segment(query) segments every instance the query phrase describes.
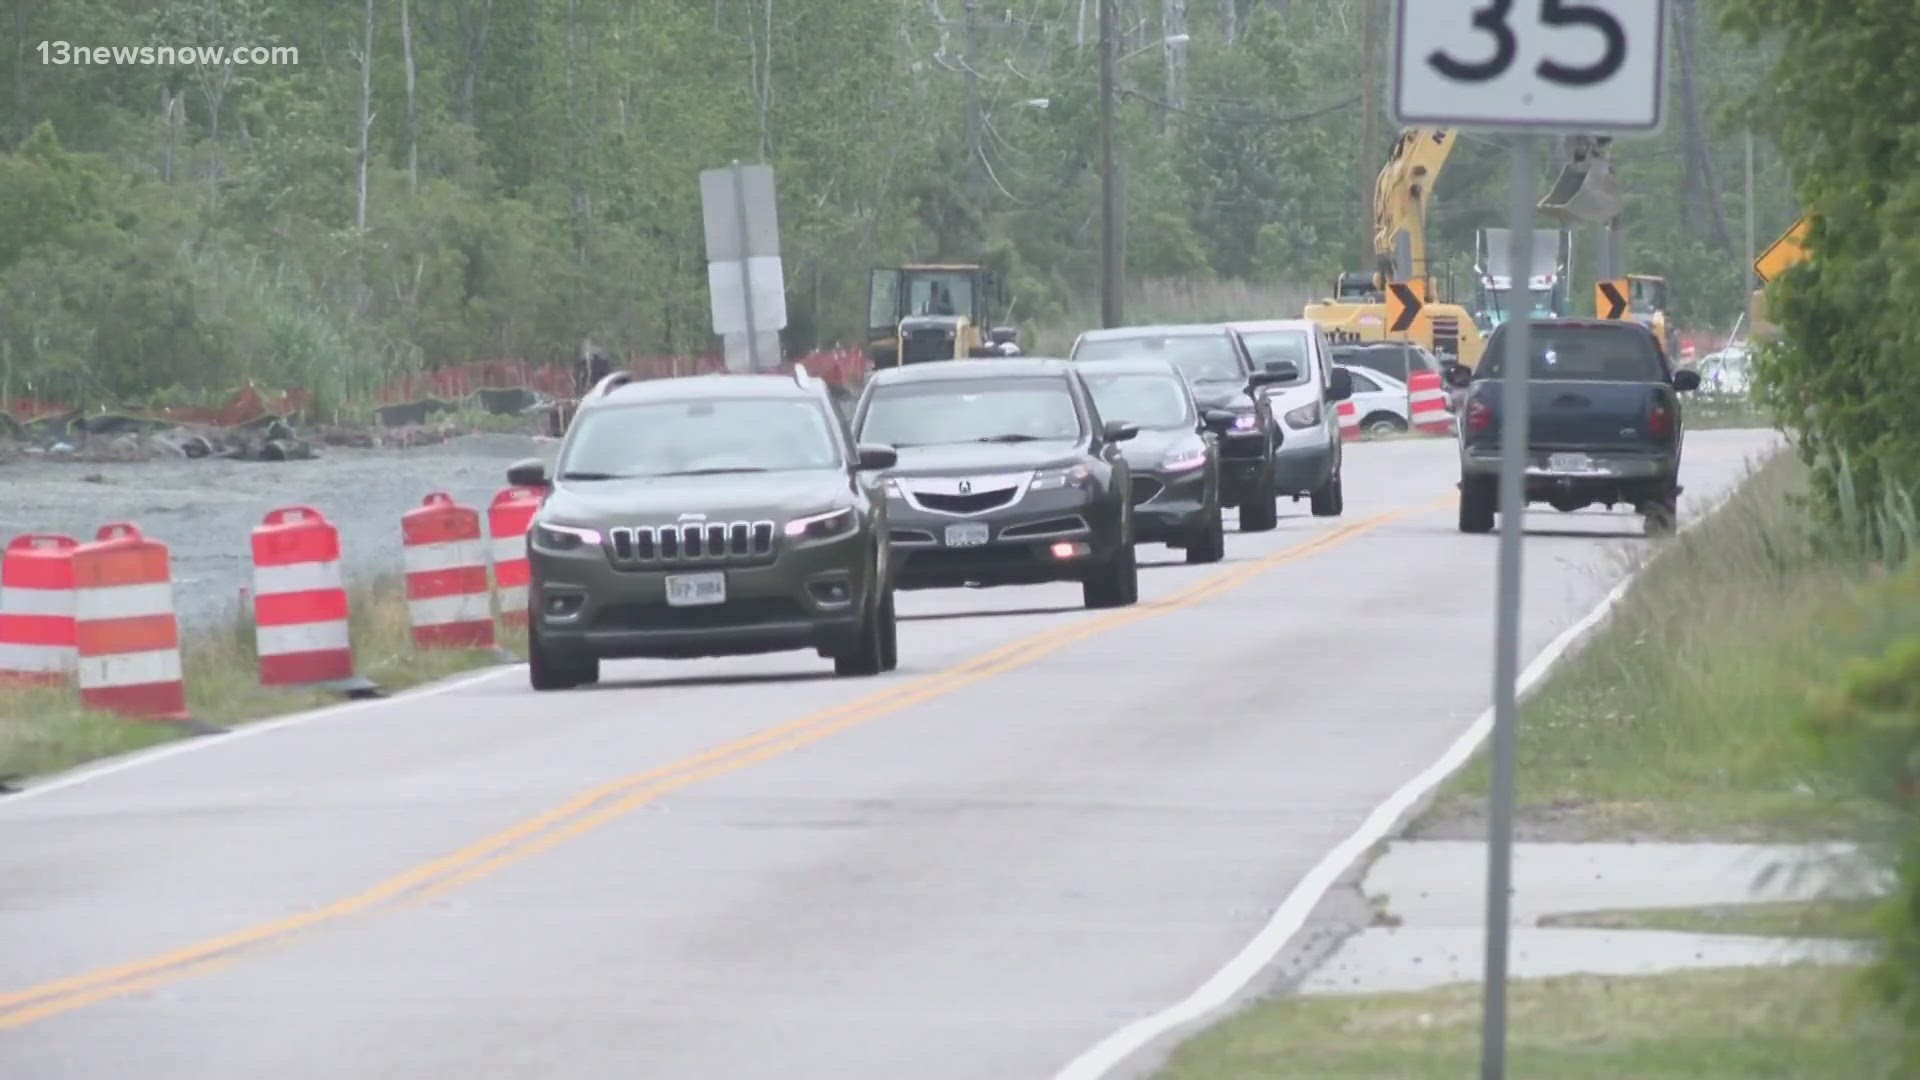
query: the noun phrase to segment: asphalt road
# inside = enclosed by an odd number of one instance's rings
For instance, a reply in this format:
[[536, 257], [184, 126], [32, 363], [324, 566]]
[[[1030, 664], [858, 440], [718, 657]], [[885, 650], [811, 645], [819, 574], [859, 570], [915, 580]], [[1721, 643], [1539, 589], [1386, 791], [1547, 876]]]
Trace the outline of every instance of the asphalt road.
[[[1069, 586], [903, 595], [900, 672], [874, 680], [833, 680], [813, 655], [611, 666], [600, 689], [535, 697], [518, 668], [452, 689], [210, 742], [76, 785], [0, 801], [0, 1076], [52, 1080], [653, 1077], [698, 1080], [1043, 1080], [1120, 1025], [1181, 999], [1248, 941], [1302, 875], [1487, 706], [1496, 540], [1454, 531], [1449, 444], [1435, 441], [1361, 446], [1350, 452], [1347, 517], [1331, 524], [1293, 511], [1267, 536], [1230, 535], [1227, 564], [1191, 569], [1150, 547], [1138, 608], [1087, 613]], [[1636, 517], [1543, 512], [1529, 522], [1526, 635], [1530, 654], [1585, 612], [1623, 571]], [[1774, 439], [1754, 432], [1712, 431], [1689, 438], [1684, 509], [1716, 499]]]

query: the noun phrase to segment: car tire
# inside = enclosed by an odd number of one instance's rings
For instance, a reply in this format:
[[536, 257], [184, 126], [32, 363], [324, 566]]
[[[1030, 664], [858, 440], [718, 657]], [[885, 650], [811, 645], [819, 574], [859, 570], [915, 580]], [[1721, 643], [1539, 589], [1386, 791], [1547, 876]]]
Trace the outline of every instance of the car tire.
[[1642, 511], [1644, 533], [1650, 537], [1667, 537], [1676, 534], [1678, 526], [1677, 499], [1663, 499], [1657, 502], [1646, 504]]
[[1135, 544], [1128, 538], [1106, 566], [1082, 582], [1084, 607], [1092, 609], [1102, 609], [1129, 606], [1138, 600], [1138, 568]]
[[898, 666], [897, 620], [894, 590], [889, 585], [883, 595], [882, 606], [881, 672], [888, 672], [896, 670]]
[[530, 628], [528, 644], [529, 657], [528, 666], [530, 687], [537, 692], [566, 690], [598, 682], [600, 664], [597, 657], [571, 658], [561, 656], [542, 642], [538, 631]]
[[1208, 564], [1222, 561], [1225, 553], [1225, 532], [1223, 515], [1217, 508], [1208, 523], [1200, 528], [1188, 539], [1185, 551], [1185, 561], [1189, 564]]
[[1318, 517], [1332, 517], [1342, 515], [1344, 508], [1343, 475], [1337, 463], [1327, 482], [1320, 488], [1313, 491], [1310, 496], [1311, 515]]
[[1278, 526], [1276, 479], [1273, 468], [1270, 462], [1260, 482], [1251, 489], [1241, 501], [1240, 510], [1240, 530], [1243, 534], [1270, 531]]
[[1361, 428], [1367, 438], [1382, 438], [1405, 433], [1410, 429], [1407, 421], [1393, 413], [1382, 412], [1366, 416], [1361, 423]]
[[891, 589], [876, 602], [874, 609], [860, 624], [850, 647], [834, 657], [835, 675], [841, 677], [865, 677], [880, 674], [885, 668], [888, 643], [896, 632], [894, 607], [891, 601]]
[[1495, 526], [1496, 492], [1494, 480], [1483, 478], [1462, 479], [1459, 493], [1458, 516], [1458, 528], [1461, 533], [1480, 534], [1491, 532]]

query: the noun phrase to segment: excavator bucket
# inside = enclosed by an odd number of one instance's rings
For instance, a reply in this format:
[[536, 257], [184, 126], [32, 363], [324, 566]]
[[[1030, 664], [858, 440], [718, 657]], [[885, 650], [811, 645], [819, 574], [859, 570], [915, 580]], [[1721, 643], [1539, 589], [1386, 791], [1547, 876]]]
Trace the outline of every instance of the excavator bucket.
[[1538, 204], [1538, 209], [1565, 221], [1604, 223], [1617, 217], [1625, 204], [1625, 193], [1607, 158], [1599, 156], [1590, 156], [1583, 159], [1571, 161], [1564, 167], [1549, 193]]

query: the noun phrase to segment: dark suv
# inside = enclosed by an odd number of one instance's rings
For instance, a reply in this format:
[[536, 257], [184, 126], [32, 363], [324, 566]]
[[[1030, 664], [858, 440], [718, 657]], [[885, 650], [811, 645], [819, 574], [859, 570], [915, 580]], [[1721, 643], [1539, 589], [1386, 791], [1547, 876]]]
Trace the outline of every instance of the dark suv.
[[863, 441], [895, 447], [898, 467], [888, 476], [890, 541], [896, 558], [895, 579], [901, 589], [1011, 585], [1070, 580], [1082, 582], [1085, 606], [1098, 608], [1126, 606], [1138, 599], [1129, 469], [1119, 445], [1139, 433], [1135, 425], [1102, 419], [1087, 384], [1073, 364], [1053, 358], [944, 360], [875, 372], [857, 405], [853, 429]]
[[1220, 434], [1222, 505], [1239, 508], [1241, 532], [1262, 532], [1276, 528], [1279, 488], [1276, 456], [1284, 439], [1281, 426], [1263, 389], [1297, 377], [1297, 371], [1257, 370], [1243, 341], [1225, 324], [1201, 324], [1118, 328], [1083, 332], [1072, 348], [1072, 361], [1148, 358], [1164, 359], [1185, 375], [1212, 428]]
[[896, 461], [890, 448], [856, 446], [822, 384], [800, 371], [792, 375], [720, 375], [638, 382], [624, 372], [607, 377], [584, 398], [561, 446], [552, 478], [537, 458], [511, 467], [508, 483], [544, 488], [548, 493], [528, 531], [530, 680], [537, 691], [596, 683], [602, 659], [706, 657], [812, 648], [833, 660], [838, 675], [873, 675], [897, 666], [886, 505], [877, 474]]

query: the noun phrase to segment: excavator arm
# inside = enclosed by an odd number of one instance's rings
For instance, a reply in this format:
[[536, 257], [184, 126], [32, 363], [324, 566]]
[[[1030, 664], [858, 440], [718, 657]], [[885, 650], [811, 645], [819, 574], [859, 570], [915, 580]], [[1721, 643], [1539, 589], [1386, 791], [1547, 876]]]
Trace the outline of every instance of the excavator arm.
[[1385, 280], [1424, 280], [1427, 276], [1425, 229], [1427, 211], [1439, 176], [1458, 138], [1457, 129], [1410, 128], [1401, 130], [1378, 177], [1374, 201], [1374, 245]]

